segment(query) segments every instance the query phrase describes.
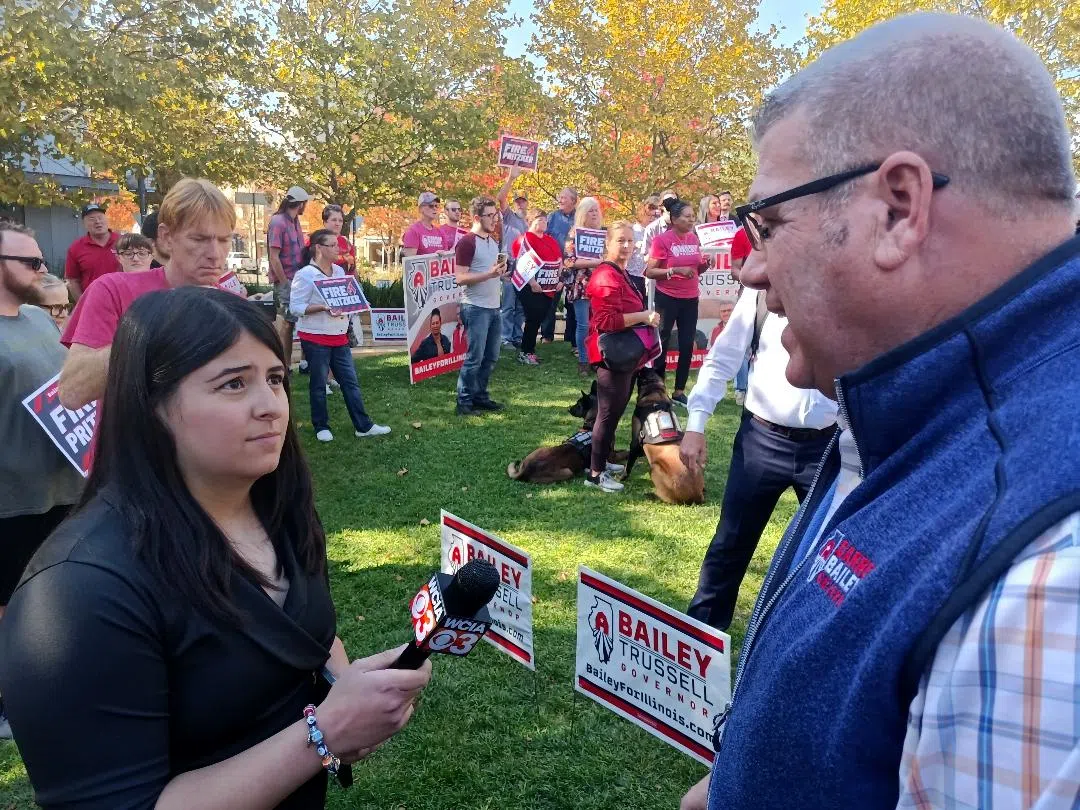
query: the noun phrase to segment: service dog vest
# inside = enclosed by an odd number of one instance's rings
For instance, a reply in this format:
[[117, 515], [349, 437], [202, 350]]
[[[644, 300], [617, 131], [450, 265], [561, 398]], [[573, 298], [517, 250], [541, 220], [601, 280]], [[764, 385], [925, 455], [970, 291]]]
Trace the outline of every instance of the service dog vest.
[[581, 431], [567, 439], [565, 443], [571, 445], [587, 463], [591, 460], [592, 436], [592, 431]]
[[639, 436], [642, 444], [660, 445], [680, 441], [683, 435], [682, 427], [677, 415], [660, 404], [654, 406], [652, 411], [644, 418]]

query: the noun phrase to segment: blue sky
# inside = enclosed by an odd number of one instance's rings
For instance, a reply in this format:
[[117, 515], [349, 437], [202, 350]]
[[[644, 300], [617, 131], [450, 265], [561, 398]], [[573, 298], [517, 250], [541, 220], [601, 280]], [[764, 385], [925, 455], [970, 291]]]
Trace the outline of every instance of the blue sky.
[[[804, 34], [807, 17], [819, 13], [823, 4], [822, 0], [762, 0], [759, 10], [758, 26], [766, 30], [770, 24], [781, 28], [780, 39], [781, 44], [792, 44]], [[524, 55], [527, 49], [531, 32], [531, 24], [529, 18], [533, 10], [533, 0], [509, 0], [509, 10], [526, 21], [521, 25], [507, 32], [507, 53], [514, 57]]]

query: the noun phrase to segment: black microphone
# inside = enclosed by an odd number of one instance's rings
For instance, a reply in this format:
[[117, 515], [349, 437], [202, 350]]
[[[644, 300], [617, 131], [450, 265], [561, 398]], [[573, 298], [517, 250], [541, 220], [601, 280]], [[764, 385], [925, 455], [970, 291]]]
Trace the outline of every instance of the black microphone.
[[433, 652], [461, 656], [468, 655], [492, 623], [486, 606], [494, 596], [500, 584], [500, 577], [494, 565], [485, 560], [477, 558], [466, 563], [453, 575], [436, 572], [414, 597], [410, 606], [414, 638], [390, 668], [407, 669], [418, 669]]

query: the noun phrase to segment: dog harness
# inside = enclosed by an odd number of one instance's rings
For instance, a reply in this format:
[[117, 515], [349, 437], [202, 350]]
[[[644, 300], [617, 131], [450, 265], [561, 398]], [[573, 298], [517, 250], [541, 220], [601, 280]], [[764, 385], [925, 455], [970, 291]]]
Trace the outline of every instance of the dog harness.
[[591, 460], [592, 436], [592, 431], [581, 431], [568, 438], [565, 443], [571, 445], [587, 463]]
[[639, 438], [642, 444], [660, 445], [680, 441], [683, 435], [683, 431], [678, 416], [669, 409], [662, 403], [658, 403], [651, 406], [652, 409], [643, 420]]

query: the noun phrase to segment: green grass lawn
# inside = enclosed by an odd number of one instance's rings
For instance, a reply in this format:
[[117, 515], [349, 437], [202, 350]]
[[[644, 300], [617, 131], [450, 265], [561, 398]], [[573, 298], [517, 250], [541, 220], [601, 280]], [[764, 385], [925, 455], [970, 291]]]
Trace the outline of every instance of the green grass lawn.
[[[329, 399], [334, 443], [316, 443], [310, 428], [306, 377], [295, 377], [294, 415], [315, 476], [318, 507], [328, 534], [332, 585], [338, 612], [338, 631], [353, 658], [401, 644], [409, 638], [408, 601], [439, 563], [439, 512], [441, 507], [530, 551], [533, 561], [536, 673], [532, 673], [485, 643], [466, 660], [436, 659], [434, 677], [411, 724], [370, 758], [354, 766], [355, 784], [348, 792], [331, 786], [329, 808], [476, 810], [511, 808], [586, 810], [676, 808], [683, 792], [706, 773], [704, 767], [573, 691], [576, 577], [579, 564], [587, 565], [677, 609], [684, 609], [695, 587], [700, 562], [717, 520], [738, 412], [730, 399], [722, 402], [709, 426], [710, 463], [706, 475], [706, 505], [693, 507], [670, 507], [652, 497], [646, 464], [639, 464], [623, 495], [611, 495], [583, 487], [581, 479], [563, 485], [535, 486], [510, 481], [505, 466], [541, 444], [560, 442], [579, 426], [566, 410], [583, 386], [567, 343], [539, 346], [542, 367], [522, 367], [506, 352], [490, 382], [493, 397], [509, 405], [505, 413], [464, 419], [453, 415], [455, 374], [409, 386], [405, 354], [363, 357], [357, 364], [367, 407], [374, 420], [393, 426], [391, 437], [355, 440], [339, 393]], [[751, 607], [782, 530], [798, 504], [790, 491], [781, 501], [745, 580], [731, 635], [737, 656]], [[32, 807], [31, 791], [15, 746], [0, 743], [0, 810]], [[626, 447], [630, 420], [626, 416], [617, 446]]]

